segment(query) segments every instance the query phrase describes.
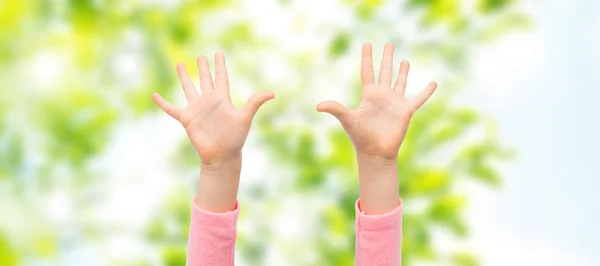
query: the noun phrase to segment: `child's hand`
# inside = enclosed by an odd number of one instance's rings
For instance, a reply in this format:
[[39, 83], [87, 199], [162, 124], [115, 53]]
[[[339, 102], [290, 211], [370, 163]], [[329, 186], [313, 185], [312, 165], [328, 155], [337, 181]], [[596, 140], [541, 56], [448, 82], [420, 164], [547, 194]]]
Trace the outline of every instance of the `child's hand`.
[[361, 78], [362, 84], [362, 99], [360, 105], [354, 109], [349, 109], [334, 101], [321, 102], [317, 107], [317, 111], [331, 113], [340, 121], [355, 147], [358, 161], [361, 202], [362, 211], [372, 214], [380, 214], [391, 210], [399, 204], [398, 194], [397, 157], [400, 146], [405, 136], [411, 118], [414, 112], [427, 101], [437, 87], [436, 83], [432, 82], [413, 99], [406, 99], [404, 95], [409, 67], [409, 62], [403, 61], [400, 66], [399, 75], [393, 88], [391, 87], [393, 66], [393, 56], [394, 48], [391, 43], [385, 46], [380, 72], [378, 84], [375, 84], [373, 69], [371, 44], [365, 43], [362, 48]]
[[215, 56], [215, 83], [213, 83], [207, 60], [204, 56], [198, 58], [198, 63], [200, 78], [201, 96], [197, 91], [189, 77], [183, 64], [177, 64], [178, 73], [188, 103], [186, 107], [180, 108], [169, 103], [156, 93], [152, 94], [152, 99], [161, 109], [181, 123], [185, 129], [190, 140], [201, 158], [201, 176], [195, 201], [196, 205], [205, 210], [215, 212], [226, 212], [234, 209], [237, 197], [241, 167], [241, 151], [246, 139], [254, 116], [259, 108], [267, 101], [274, 98], [273, 93], [267, 92], [256, 93], [238, 110], [231, 101], [229, 93], [229, 82], [223, 53], [218, 52]]
[[404, 95], [409, 67], [409, 63], [405, 61], [401, 62], [399, 74], [393, 89], [391, 87], [394, 44], [386, 44], [380, 70], [379, 84], [375, 84], [372, 60], [372, 46], [367, 42], [362, 49], [362, 65], [361, 70], [362, 92], [362, 99], [360, 105], [354, 109], [349, 109], [334, 101], [321, 102], [316, 109], [321, 112], [327, 112], [333, 115], [339, 120], [354, 144], [357, 153], [391, 159], [396, 158], [401, 144], [407, 131], [411, 116], [430, 96], [436, 90], [437, 84], [432, 82], [416, 97], [412, 99], [405, 99]]
[[260, 92], [252, 96], [241, 109], [237, 109], [231, 101], [229, 93], [229, 82], [223, 53], [218, 52], [215, 56], [215, 87], [213, 83], [207, 60], [204, 56], [198, 57], [198, 62], [202, 92], [200, 96], [188, 75], [185, 66], [181, 63], [176, 66], [188, 104], [185, 108], [179, 108], [169, 103], [156, 93], [152, 97], [154, 101], [161, 109], [181, 123], [186, 130], [188, 136], [199, 155], [203, 164], [210, 164], [238, 156], [246, 140], [253, 117], [261, 105], [275, 96], [269, 92]]

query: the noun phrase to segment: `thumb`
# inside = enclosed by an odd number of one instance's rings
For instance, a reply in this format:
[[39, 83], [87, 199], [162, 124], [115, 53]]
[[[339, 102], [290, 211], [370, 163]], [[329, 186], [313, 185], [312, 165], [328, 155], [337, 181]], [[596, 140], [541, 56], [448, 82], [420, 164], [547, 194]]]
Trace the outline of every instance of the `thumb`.
[[349, 110], [341, 104], [335, 101], [325, 101], [320, 103], [319, 103], [316, 108], [318, 112], [324, 112], [329, 113], [335, 117], [341, 122], [343, 121], [346, 115]]
[[271, 92], [258, 92], [254, 94], [253, 94], [243, 106], [242, 109], [251, 117], [253, 117], [261, 106], [266, 102], [274, 98], [274, 94]]

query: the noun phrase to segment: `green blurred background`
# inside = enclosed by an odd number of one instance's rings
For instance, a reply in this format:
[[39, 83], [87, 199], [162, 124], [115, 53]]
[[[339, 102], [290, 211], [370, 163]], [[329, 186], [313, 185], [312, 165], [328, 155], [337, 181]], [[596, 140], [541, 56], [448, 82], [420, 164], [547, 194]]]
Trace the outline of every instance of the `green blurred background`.
[[[195, 57], [223, 51], [227, 57], [234, 101], [238, 106], [256, 90], [272, 90], [278, 97], [259, 111], [246, 146], [239, 198], [241, 207], [236, 256], [236, 265], [352, 265], [354, 257], [354, 201], [359, 197], [353, 148], [335, 120], [314, 110], [320, 100], [335, 99], [351, 106], [358, 103], [360, 47], [364, 41], [372, 41], [377, 65], [385, 42], [396, 44], [396, 67], [403, 58], [412, 62], [408, 94], [414, 94], [433, 79], [441, 85], [432, 100], [415, 115], [399, 155], [400, 193], [405, 203], [403, 238], [403, 265], [593, 265], [597, 234], [582, 238], [552, 233], [579, 224], [567, 222], [537, 227], [560, 212], [544, 205], [546, 193], [570, 190], [590, 196], [584, 199], [567, 193], [565, 207], [600, 201], [593, 191], [563, 186], [570, 170], [552, 168], [554, 158], [544, 159], [527, 151], [546, 153], [542, 147], [529, 145], [549, 134], [532, 134], [543, 128], [554, 130], [560, 123], [543, 123], [534, 110], [557, 109], [547, 92], [535, 90], [528, 94], [510, 89], [569, 83], [553, 74], [558, 68], [542, 70], [553, 51], [592, 50], [598, 26], [591, 10], [600, 10], [595, 1], [553, 1], [545, 2], [506, 0], [366, 0], [301, 1], [297, 0], [101, 1], [0, 1], [0, 265], [184, 265], [191, 205], [200, 162], [179, 124], [160, 112], [149, 98], [153, 91], [182, 106], [185, 102], [173, 66], [183, 61], [196, 81]], [[592, 203], [592, 212], [564, 211], [585, 228], [598, 220], [599, 207]], [[552, 36], [571, 34], [590, 44], [546, 46]], [[557, 179], [510, 179], [545, 166]], [[595, 66], [581, 71], [593, 73], [598, 59], [574, 53], [570, 64]], [[599, 176], [582, 161], [580, 177]], [[556, 26], [564, 19], [575, 28]], [[504, 211], [515, 219], [495, 218]], [[526, 102], [536, 95], [547, 101]], [[579, 22], [592, 27], [591, 36]], [[563, 243], [543, 248], [540, 243]], [[581, 243], [564, 250], [565, 243]], [[571, 71], [574, 80], [583, 72]], [[557, 139], [571, 136], [563, 131]], [[573, 130], [584, 124], [569, 124]], [[536, 245], [530, 253], [521, 250]]]

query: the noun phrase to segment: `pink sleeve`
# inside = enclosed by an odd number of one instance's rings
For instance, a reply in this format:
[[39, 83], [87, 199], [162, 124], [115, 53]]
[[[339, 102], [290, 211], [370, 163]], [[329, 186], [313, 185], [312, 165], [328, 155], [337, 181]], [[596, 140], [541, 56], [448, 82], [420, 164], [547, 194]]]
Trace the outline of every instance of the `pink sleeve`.
[[355, 266], [362, 266], [372, 265], [385, 266], [397, 266], [401, 265], [401, 251], [402, 243], [401, 239], [402, 231], [402, 200], [397, 208], [385, 214], [379, 215], [366, 215], [360, 209], [360, 199], [355, 203], [356, 215], [356, 243]]
[[226, 213], [214, 213], [206, 211], [197, 207], [195, 203], [192, 203], [192, 209], [191, 222], [189, 232], [187, 254], [186, 265], [191, 266], [203, 266], [207, 265], [224, 266], [229, 266], [234, 265], [234, 250], [237, 233], [236, 231], [239, 208], [237, 202], [234, 210]]

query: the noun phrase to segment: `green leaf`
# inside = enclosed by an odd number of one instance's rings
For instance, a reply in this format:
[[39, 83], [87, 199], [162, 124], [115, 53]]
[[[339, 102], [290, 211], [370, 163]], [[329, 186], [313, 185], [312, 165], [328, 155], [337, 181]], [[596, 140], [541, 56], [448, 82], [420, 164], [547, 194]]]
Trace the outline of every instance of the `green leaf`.
[[442, 23], [454, 23], [454, 21], [460, 20], [461, 15], [460, 13], [461, 5], [461, 0], [433, 0], [426, 8], [425, 14], [421, 21], [422, 25], [426, 27], [433, 26]]
[[494, 187], [499, 187], [501, 184], [501, 180], [499, 174], [490, 167], [482, 164], [476, 164], [471, 167], [470, 172], [472, 176], [481, 181]]
[[376, 9], [380, 7], [384, 2], [384, 0], [363, 0], [365, 1], [360, 1], [358, 7], [357, 5], [356, 13], [357, 17], [362, 20], [369, 20], [372, 18], [376, 11]]
[[253, 44], [255, 38], [253, 33], [252, 24], [245, 22], [241, 22], [232, 25], [223, 30], [221, 34], [218, 39], [220, 44], [223, 46], [226, 51], [232, 51], [236, 47], [241, 47], [239, 46], [247, 47]]
[[169, 266], [176, 266], [185, 265], [186, 263], [186, 247], [184, 246], [178, 246], [168, 245], [170, 246], [165, 246], [162, 250], [161, 255], [164, 265]]
[[468, 252], [460, 251], [462, 252], [456, 252], [452, 254], [451, 258], [453, 265], [458, 266], [479, 266], [480, 264], [476, 256]]
[[477, 112], [475, 110], [471, 109], [458, 109], [451, 111], [451, 112], [449, 116], [454, 120], [464, 125], [467, 125], [472, 124], [479, 120], [479, 116]]
[[451, 180], [448, 172], [436, 170], [428, 170], [421, 173], [415, 175], [407, 185], [407, 189], [405, 193], [414, 197], [431, 195], [445, 190], [449, 187]]
[[345, 236], [349, 232], [350, 228], [350, 224], [346, 222], [347, 217], [345, 217], [344, 213], [338, 207], [334, 206], [327, 206], [323, 211], [323, 215], [330, 231], [337, 236]]
[[521, 13], [517, 12], [513, 12], [502, 16], [491, 24], [475, 32], [473, 36], [475, 41], [486, 42], [490, 42], [495, 40], [501, 36], [505, 35], [510, 32], [517, 30], [522, 30], [531, 28], [533, 24], [531, 19], [528, 15]]
[[332, 152], [328, 156], [327, 162], [331, 163], [333, 167], [334, 166], [341, 167], [345, 167], [349, 165], [353, 165], [355, 163], [354, 148], [345, 131], [341, 129], [334, 130], [328, 133], [328, 140], [331, 145]]
[[410, 257], [424, 259], [431, 259], [436, 256], [435, 252], [428, 248], [431, 244], [432, 237], [428, 227], [428, 222], [425, 216], [412, 213], [404, 213], [403, 218], [402, 247], [403, 257]]
[[9, 239], [0, 232], [0, 259], [2, 263], [3, 266], [14, 266], [21, 265], [19, 256], [10, 244]]
[[25, 156], [23, 148], [23, 141], [21, 135], [13, 134], [8, 133], [3, 139], [0, 133], [0, 180], [5, 179], [17, 178], [24, 166]]
[[343, 32], [336, 35], [336, 36], [331, 42], [329, 49], [329, 56], [332, 58], [337, 58], [345, 54], [348, 50], [350, 41], [350, 37], [347, 33]]
[[435, 0], [411, 0], [407, 1], [407, 6], [410, 8], [417, 7], [428, 6], [432, 4]]
[[109, 131], [117, 118], [117, 112], [115, 108], [111, 107], [105, 99], [97, 93], [82, 89], [75, 89], [63, 92], [54, 97], [44, 99], [36, 106], [37, 110], [33, 119], [37, 122], [36, 126], [50, 137], [46, 139], [48, 151], [56, 161], [65, 160], [76, 166], [81, 166], [83, 162], [98, 154], [104, 149], [109, 136]]
[[468, 230], [460, 214], [461, 214], [466, 205], [467, 199], [464, 195], [445, 195], [434, 200], [428, 210], [428, 217], [433, 221], [439, 224], [447, 226], [450, 230], [458, 236], [466, 236]]
[[517, 2], [514, 0], [479, 0], [477, 6], [477, 10], [483, 13], [491, 13], [499, 11], [507, 7], [511, 4]]

